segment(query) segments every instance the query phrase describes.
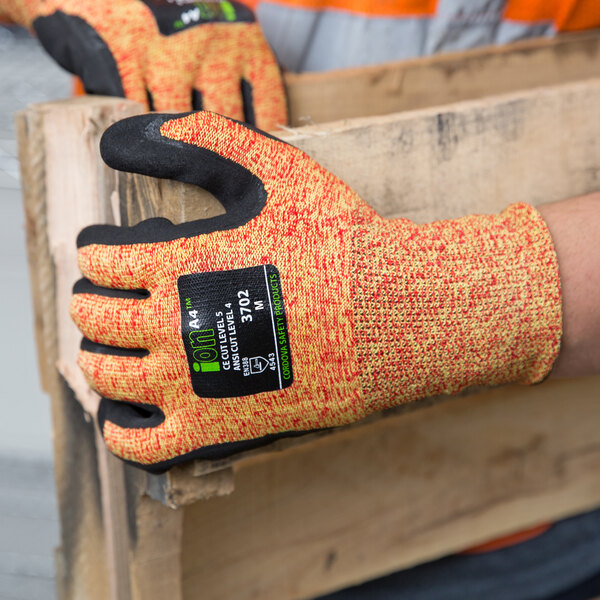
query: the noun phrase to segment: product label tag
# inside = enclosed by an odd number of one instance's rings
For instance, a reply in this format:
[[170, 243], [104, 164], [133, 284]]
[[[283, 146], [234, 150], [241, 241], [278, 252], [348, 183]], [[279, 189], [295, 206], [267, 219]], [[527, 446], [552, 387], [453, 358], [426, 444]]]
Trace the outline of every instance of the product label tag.
[[247, 22], [253, 22], [255, 18], [251, 10], [242, 3], [232, 0], [210, 0], [199, 2], [192, 0], [142, 0], [153, 13], [161, 35], [171, 35], [192, 27], [210, 23]]
[[285, 388], [293, 382], [291, 355], [281, 283], [278, 271], [274, 265], [263, 265], [249, 268], [183, 275], [178, 280], [181, 314], [181, 332], [190, 370], [193, 389], [200, 397], [231, 397], [248, 395]]

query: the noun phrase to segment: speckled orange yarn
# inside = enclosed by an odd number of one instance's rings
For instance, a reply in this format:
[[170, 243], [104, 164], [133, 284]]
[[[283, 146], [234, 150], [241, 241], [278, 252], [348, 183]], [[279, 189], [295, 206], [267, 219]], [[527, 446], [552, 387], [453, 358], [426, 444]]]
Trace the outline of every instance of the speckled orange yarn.
[[42, 4], [42, 0], [3, 0], [0, 4], [0, 21], [7, 21], [25, 26], [30, 27], [33, 20], [40, 12]]
[[56, 10], [80, 17], [93, 27], [108, 46], [116, 61], [126, 97], [148, 106], [146, 89], [152, 94], [155, 111], [191, 111], [192, 89], [202, 92], [203, 108], [240, 120], [245, 120], [240, 84], [243, 78], [252, 84], [256, 125], [263, 130], [271, 130], [287, 122], [287, 112], [281, 75], [274, 56], [257, 22], [206, 23], [166, 36], [160, 33], [151, 10], [140, 0], [111, 0], [105, 3], [94, 0], [49, 0], [43, 3], [24, 0], [10, 3], [16, 20], [30, 25], [35, 17], [52, 14]]
[[[302, 152], [210, 113], [198, 113], [164, 123], [160, 132], [167, 138], [202, 146], [245, 167], [263, 181], [269, 199], [260, 214], [239, 228], [154, 244], [109, 245], [93, 244], [79, 248], [79, 262], [83, 275], [102, 287], [150, 290], [150, 297], [140, 300], [78, 294], [72, 299], [72, 316], [85, 336], [98, 343], [149, 349], [144, 359], [82, 352], [79, 361], [91, 384], [107, 398], [154, 404], [165, 413], [164, 423], [148, 429], [126, 429], [106, 420], [103, 433], [109, 448], [118, 456], [144, 464], [162, 462], [204, 446], [259, 437], [279, 432], [317, 429], [349, 423], [383, 407], [437, 393], [452, 392], [471, 384], [494, 384], [513, 380], [532, 382], [544, 378], [558, 352], [561, 332], [560, 290], [556, 259], [549, 234], [537, 211], [527, 205], [514, 205], [498, 216], [478, 216], [421, 226], [402, 220], [383, 220], [343, 183]], [[281, 275], [295, 381], [286, 389], [235, 398], [200, 398], [194, 393], [182, 340], [177, 280], [182, 274], [274, 264]]]

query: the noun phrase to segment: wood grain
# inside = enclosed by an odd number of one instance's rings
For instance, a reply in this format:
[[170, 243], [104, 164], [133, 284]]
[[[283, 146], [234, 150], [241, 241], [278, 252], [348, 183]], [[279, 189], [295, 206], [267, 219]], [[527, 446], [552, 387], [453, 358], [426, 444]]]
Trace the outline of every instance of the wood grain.
[[600, 76], [600, 32], [596, 30], [560, 36], [551, 39], [543, 38], [523, 41], [503, 46], [493, 46], [374, 66], [319, 73], [287, 74], [285, 78], [290, 110], [290, 122], [295, 126], [333, 121], [341, 119], [388, 114], [395, 112], [417, 109], [514, 91]]
[[159, 180], [142, 175], [127, 173], [117, 173], [120, 203], [120, 217], [122, 225], [134, 225], [142, 220], [158, 216], [166, 218], [177, 224], [186, 221], [209, 218], [224, 213], [222, 205], [207, 191], [192, 185], [168, 180]]
[[360, 196], [381, 214], [388, 217], [404, 217], [420, 222], [457, 217], [476, 212], [498, 212], [511, 202], [525, 202], [536, 205], [591, 192], [600, 188], [600, 79], [529, 90], [417, 111], [303, 127], [281, 137], [302, 149], [356, 190]]
[[[57, 555], [57, 580], [60, 600], [117, 598], [124, 600], [128, 597], [128, 549], [119, 533], [127, 519], [124, 498], [115, 501], [114, 495], [123, 493], [118, 477], [122, 475], [122, 462], [107, 462], [103, 445], [96, 447], [96, 433], [93, 421], [97, 398], [89, 389], [75, 363], [81, 335], [70, 321], [68, 307], [72, 285], [80, 276], [77, 266], [75, 240], [81, 227], [96, 222], [113, 222], [111, 198], [117, 180], [98, 159], [98, 142], [104, 127], [120, 118], [138, 112], [142, 109], [133, 103], [114, 99], [83, 99], [34, 105], [16, 115], [17, 132], [27, 230], [28, 258], [32, 285], [38, 354], [44, 389], [50, 395], [54, 441], [54, 458], [61, 529], [61, 548]], [[68, 384], [58, 370], [60, 365], [69, 379]], [[79, 392], [76, 400], [73, 389]]]
[[600, 505], [600, 444], [598, 437], [600, 377], [570, 381], [548, 382], [531, 388], [512, 386], [443, 402], [360, 427], [353, 427], [275, 456], [266, 454], [235, 466], [236, 489], [232, 495], [199, 502], [185, 508], [183, 528], [183, 599], [191, 600], [203, 597], [214, 599], [255, 599], [308, 598], [447, 554], [543, 522], [559, 519]]

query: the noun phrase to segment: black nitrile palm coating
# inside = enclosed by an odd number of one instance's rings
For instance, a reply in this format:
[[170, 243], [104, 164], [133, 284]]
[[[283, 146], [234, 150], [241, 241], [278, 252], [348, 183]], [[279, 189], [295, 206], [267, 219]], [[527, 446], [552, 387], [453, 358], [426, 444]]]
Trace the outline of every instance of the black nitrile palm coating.
[[96, 243], [110, 245], [161, 242], [239, 227], [258, 215], [266, 204], [267, 194], [262, 181], [239, 164], [205, 148], [166, 138], [160, 134], [160, 127], [166, 121], [183, 117], [192, 113], [176, 114], [149, 114], [132, 117], [118, 122], [108, 128], [101, 139], [100, 148], [103, 159], [112, 168], [125, 171], [197, 185], [209, 191], [223, 204], [226, 214], [211, 218], [175, 225], [166, 219], [149, 219], [133, 227], [121, 227], [109, 225], [95, 225], [82, 230], [77, 239], [78, 247]]

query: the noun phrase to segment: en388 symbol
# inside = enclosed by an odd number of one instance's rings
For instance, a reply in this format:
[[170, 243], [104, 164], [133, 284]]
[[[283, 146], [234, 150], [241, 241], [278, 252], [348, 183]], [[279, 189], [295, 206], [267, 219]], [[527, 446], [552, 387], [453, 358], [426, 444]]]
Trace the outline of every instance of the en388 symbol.
[[194, 371], [199, 372], [209, 372], [220, 371], [220, 364], [217, 359], [218, 355], [216, 348], [216, 339], [214, 329], [207, 329], [205, 330], [194, 330], [189, 333], [190, 344], [194, 360], [192, 364]]

